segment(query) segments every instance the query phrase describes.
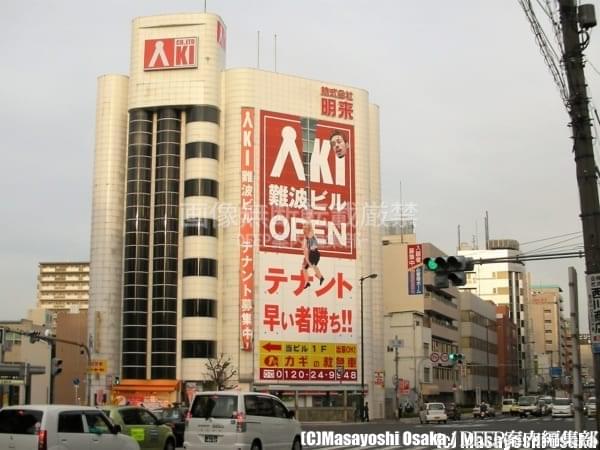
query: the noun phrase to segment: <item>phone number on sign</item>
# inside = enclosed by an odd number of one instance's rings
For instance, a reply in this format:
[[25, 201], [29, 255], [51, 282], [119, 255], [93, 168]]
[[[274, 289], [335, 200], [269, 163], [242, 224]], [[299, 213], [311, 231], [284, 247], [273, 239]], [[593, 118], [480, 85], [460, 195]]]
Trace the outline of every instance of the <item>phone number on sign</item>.
[[305, 380], [330, 381], [357, 381], [357, 370], [344, 370], [343, 374], [339, 374], [335, 369], [274, 369], [260, 368], [260, 380], [297, 380], [301, 381]]

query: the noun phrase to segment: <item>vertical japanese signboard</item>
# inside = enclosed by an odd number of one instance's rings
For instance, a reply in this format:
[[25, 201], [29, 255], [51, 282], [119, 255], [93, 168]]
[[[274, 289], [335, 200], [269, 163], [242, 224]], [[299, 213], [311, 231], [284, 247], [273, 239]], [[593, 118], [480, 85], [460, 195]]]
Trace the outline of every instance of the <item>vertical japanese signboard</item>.
[[253, 322], [254, 300], [254, 228], [253, 224], [254, 216], [254, 108], [242, 108], [241, 114], [241, 165], [240, 169], [241, 183], [240, 201], [241, 199], [240, 214], [240, 324], [241, 350], [246, 351], [253, 351]]
[[354, 290], [356, 253], [354, 139], [354, 126], [347, 124], [266, 111], [260, 111], [260, 193], [261, 215], [259, 234], [260, 244], [259, 277], [259, 308], [257, 328], [260, 332], [259, 370], [256, 376], [258, 382], [357, 382], [357, 339], [361, 330], [357, 321], [360, 315]]
[[423, 294], [423, 288], [422, 245], [420, 244], [409, 244], [407, 247], [408, 275], [408, 294], [412, 295]]
[[588, 301], [589, 309], [589, 324], [591, 343], [593, 353], [600, 353], [600, 274], [590, 274], [586, 276], [587, 282]]

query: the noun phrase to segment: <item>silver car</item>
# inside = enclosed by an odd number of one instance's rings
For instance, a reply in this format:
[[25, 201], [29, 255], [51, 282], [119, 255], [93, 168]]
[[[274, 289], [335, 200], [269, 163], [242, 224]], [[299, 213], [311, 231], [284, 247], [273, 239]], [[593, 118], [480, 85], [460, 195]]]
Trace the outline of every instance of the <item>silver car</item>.
[[288, 449], [301, 450], [301, 428], [292, 411], [288, 410], [284, 404], [275, 396], [253, 392], [225, 391], [217, 392], [202, 392], [195, 395], [186, 424], [184, 436], [184, 449], [195, 450], [213, 449], [274, 450]]

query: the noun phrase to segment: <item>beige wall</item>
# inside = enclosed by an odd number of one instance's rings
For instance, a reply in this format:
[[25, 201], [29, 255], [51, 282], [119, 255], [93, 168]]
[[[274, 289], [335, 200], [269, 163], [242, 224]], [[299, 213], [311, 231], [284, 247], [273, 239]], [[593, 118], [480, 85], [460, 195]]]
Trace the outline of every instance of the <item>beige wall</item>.
[[[74, 345], [62, 343], [58, 343], [56, 351], [58, 358], [63, 360], [63, 371], [55, 379], [55, 403], [66, 404], [87, 404], [86, 397], [87, 380], [86, 375], [88, 362], [86, 353], [81, 354], [82, 347]], [[87, 311], [82, 311], [76, 314], [72, 314], [67, 312], [59, 312], [57, 316], [57, 338], [74, 342], [85, 344], [87, 332]], [[77, 397], [75, 395], [75, 389], [73, 381], [76, 378], [80, 379], [80, 383], [78, 388]]]

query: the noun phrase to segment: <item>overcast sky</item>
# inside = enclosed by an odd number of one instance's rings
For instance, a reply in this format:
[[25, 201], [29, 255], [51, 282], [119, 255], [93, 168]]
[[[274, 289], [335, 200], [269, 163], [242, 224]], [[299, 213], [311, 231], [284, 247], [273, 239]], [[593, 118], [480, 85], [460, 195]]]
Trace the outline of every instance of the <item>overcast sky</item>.
[[[227, 67], [257, 67], [257, 30], [261, 32], [260, 67], [273, 70], [273, 35], [277, 33], [277, 71], [364, 88], [381, 110], [382, 199], [389, 205], [396, 203], [414, 204], [418, 241], [431, 242], [448, 253], [456, 253], [458, 224], [464, 241], [476, 240], [483, 246], [483, 216], [489, 211], [491, 238], [513, 238], [523, 243], [581, 231], [577, 185], [566, 111], [517, 0], [473, 0], [414, 2], [403, 0], [309, 0], [295, 1], [207, 0], [207, 10], [221, 15], [227, 27]], [[167, 13], [203, 11], [204, 1], [125, 0], [79, 1], [20, 0], [0, 2], [0, 132], [3, 175], [0, 179], [0, 319], [20, 319], [35, 304], [37, 267], [39, 261], [89, 261], [96, 83], [102, 73], [128, 73], [131, 26], [133, 17]], [[582, 259], [527, 264], [535, 284], [560, 284], [568, 299], [567, 266], [574, 265], [580, 274], [580, 303], [586, 305]], [[586, 53], [591, 63], [585, 70], [591, 93], [600, 105], [600, 38], [597, 30]], [[583, 242], [581, 236], [571, 234], [559, 239], [523, 245], [525, 251], [570, 238], [561, 244], [575, 248]], [[538, 10], [539, 21], [546, 26], [550, 20]], [[600, 1], [592, 0], [600, 15]]]

